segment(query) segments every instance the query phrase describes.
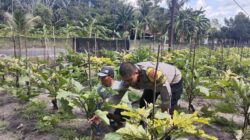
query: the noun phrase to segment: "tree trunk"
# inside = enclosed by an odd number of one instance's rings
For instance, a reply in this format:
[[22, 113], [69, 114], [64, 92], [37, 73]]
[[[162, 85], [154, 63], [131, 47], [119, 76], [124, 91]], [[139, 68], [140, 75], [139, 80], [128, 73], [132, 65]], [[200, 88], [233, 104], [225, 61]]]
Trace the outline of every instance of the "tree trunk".
[[192, 101], [194, 97], [192, 96], [194, 96], [193, 93], [194, 84], [193, 86], [194, 82], [194, 77], [195, 63], [196, 48], [196, 46], [195, 45], [191, 45], [193, 46], [193, 50], [192, 63], [191, 74], [192, 72], [191, 80], [190, 91], [189, 95], [190, 93], [189, 98], [189, 111], [190, 111], [194, 112], [195, 110], [192, 104]]
[[18, 70], [16, 70], [16, 88], [19, 88], [19, 76], [20, 74]]
[[15, 36], [13, 34], [12, 38], [14, 50], [14, 57], [16, 58], [17, 57], [16, 50], [16, 45]]
[[26, 66], [25, 64], [27, 70], [28, 65], [27, 67], [28, 63], [27, 65], [28, 61], [27, 63], [28, 59], [28, 52], [27, 45], [26, 40], [27, 42], [26, 34], [26, 32], [24, 38], [25, 52], [25, 59], [26, 63], [25, 61]]
[[91, 67], [90, 56], [90, 52], [89, 41], [88, 44], [88, 68], [89, 74], [88, 75], [89, 85], [90, 91], [92, 91], [92, 87], [91, 76]]
[[189, 55], [190, 61], [191, 63], [192, 53], [192, 42], [190, 37], [189, 42], [190, 46], [189, 51]]
[[94, 44], [95, 52], [95, 57], [97, 54], [96, 55], [97, 47], [96, 42], [97, 44], [96, 39], [96, 32], [95, 35], [95, 40]]
[[219, 45], [221, 45], [221, 70], [223, 70], [224, 58], [224, 45], [225, 42], [224, 39], [222, 43], [224, 43]]
[[137, 29], [136, 27], [134, 38], [134, 42], [136, 45], [137, 35]]
[[58, 110], [59, 109], [57, 103], [57, 101], [56, 96], [53, 100], [52, 98], [52, 102], [51, 100], [53, 107], [54, 110]]
[[116, 51], [118, 51], [118, 40], [116, 38]]
[[47, 53], [48, 52], [47, 49], [47, 45], [46, 36], [44, 36], [44, 60], [49, 60], [49, 57]]
[[170, 52], [170, 48], [171, 50], [173, 46], [173, 36], [174, 32], [173, 34], [174, 26], [174, 18], [175, 10], [176, 0], [172, 0], [171, 13], [171, 19], [170, 28], [169, 32], [170, 30], [169, 35], [169, 50]]
[[240, 63], [242, 60], [244, 48], [244, 45], [243, 44], [239, 47], [241, 47], [240, 58]]
[[21, 36], [19, 34], [19, 41], [18, 39], [19, 43], [18, 41], [19, 45], [19, 53], [18, 57], [20, 58], [21, 56]]
[[55, 38], [54, 25], [53, 28], [53, 42], [54, 54], [54, 60], [56, 60], [56, 55], [55, 42]]

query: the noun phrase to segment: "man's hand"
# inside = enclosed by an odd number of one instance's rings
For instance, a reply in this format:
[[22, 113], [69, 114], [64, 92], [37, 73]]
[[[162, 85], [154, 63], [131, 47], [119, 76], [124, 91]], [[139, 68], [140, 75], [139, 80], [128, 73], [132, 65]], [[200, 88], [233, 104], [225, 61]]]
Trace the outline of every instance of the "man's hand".
[[168, 111], [168, 104], [166, 103], [162, 103], [161, 106], [161, 111], [163, 112]]
[[97, 124], [97, 125], [101, 123], [101, 120], [98, 116], [94, 115], [91, 119], [90, 118], [88, 122], [92, 124]]

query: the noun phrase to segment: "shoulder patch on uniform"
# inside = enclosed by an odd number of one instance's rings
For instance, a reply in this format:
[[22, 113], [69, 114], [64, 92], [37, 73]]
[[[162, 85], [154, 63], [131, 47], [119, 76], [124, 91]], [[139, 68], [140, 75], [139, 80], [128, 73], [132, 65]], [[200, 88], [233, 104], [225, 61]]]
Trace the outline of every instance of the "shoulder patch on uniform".
[[149, 77], [155, 79], [153, 78], [158, 77], [157, 75], [159, 74], [155, 73], [155, 70], [153, 69], [149, 71], [148, 76]]
[[157, 84], [161, 84], [165, 83], [165, 82], [167, 79], [165, 75], [160, 71], [155, 72], [155, 69], [151, 67], [149, 67], [148, 69], [147, 67], [146, 74], [148, 78], [151, 82], [154, 82], [155, 77], [156, 79]]

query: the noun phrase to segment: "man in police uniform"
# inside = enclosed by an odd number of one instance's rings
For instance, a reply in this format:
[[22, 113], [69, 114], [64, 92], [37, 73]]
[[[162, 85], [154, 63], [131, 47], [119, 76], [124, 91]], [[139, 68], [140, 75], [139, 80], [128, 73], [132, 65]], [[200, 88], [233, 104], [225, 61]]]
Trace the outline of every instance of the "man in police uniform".
[[143, 95], [142, 96], [140, 100], [140, 107], [145, 107], [146, 104], [145, 101], [148, 103], [152, 103], [153, 101], [154, 81], [154, 77], [156, 77], [156, 100], [159, 94], [160, 96], [161, 94], [161, 101], [162, 99], [161, 107], [162, 111], [169, 111], [170, 114], [173, 114], [174, 107], [176, 106], [179, 99], [183, 91], [182, 82], [181, 72], [174, 66], [169, 64], [163, 63], [159, 63], [158, 67], [158, 71], [157, 71], [155, 76], [155, 73], [156, 63], [152, 62], [141, 62], [136, 64], [128, 63], [130, 62], [125, 62], [120, 65], [119, 72], [122, 79], [125, 82], [130, 86], [136, 89], [144, 89]]

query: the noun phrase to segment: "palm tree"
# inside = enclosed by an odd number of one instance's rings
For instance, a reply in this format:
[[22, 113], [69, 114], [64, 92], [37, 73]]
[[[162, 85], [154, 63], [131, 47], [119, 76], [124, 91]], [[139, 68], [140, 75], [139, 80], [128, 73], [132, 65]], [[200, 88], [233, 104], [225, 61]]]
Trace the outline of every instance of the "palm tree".
[[16, 59], [17, 54], [16, 56], [16, 47], [15, 36], [15, 32], [13, 31], [13, 27], [11, 25], [5, 24], [0, 24], [0, 29], [2, 33], [1, 34], [1, 35], [6, 36], [11, 36], [13, 42], [14, 52], [14, 56]]
[[95, 41], [94, 46], [95, 54], [96, 56], [97, 45], [97, 41], [95, 40], [99, 37], [103, 38], [107, 38], [107, 35], [112, 32], [112, 31], [105, 26], [100, 24], [96, 18], [89, 17], [91, 18], [85, 18], [85, 21], [84, 22], [80, 22], [80, 26], [78, 27], [80, 32], [80, 36], [82, 36], [86, 37], [86, 36], [90, 38], [94, 37]]
[[134, 11], [133, 7], [129, 5], [122, 5], [119, 9], [116, 14], [116, 25], [117, 27], [115, 28], [119, 29], [121, 27], [123, 31], [123, 32], [128, 31], [128, 26], [133, 19], [134, 17], [133, 15]]
[[194, 30], [193, 34], [195, 39], [196, 37], [196, 41], [200, 41], [201, 39], [205, 37], [206, 33], [210, 26], [210, 22], [208, 18], [205, 17], [204, 13], [205, 11], [201, 9], [199, 10], [194, 11], [193, 22], [194, 20]]
[[210, 20], [206, 18], [202, 9], [198, 10], [194, 10], [191, 8], [190, 8], [183, 10], [179, 11], [179, 12], [176, 17], [175, 32], [175, 36], [176, 40], [183, 44], [184, 41], [188, 41], [192, 38], [194, 38], [197, 40], [203, 39], [205, 34], [206, 36], [206, 32], [210, 26], [209, 21]]
[[[6, 20], [7, 18], [7, 23], [12, 27], [13, 31], [17, 33], [18, 37], [19, 47], [19, 58], [21, 55], [21, 36], [24, 36], [26, 59], [27, 61], [27, 51], [26, 40], [27, 34], [32, 27], [34, 27], [36, 21], [40, 20], [40, 17], [38, 16], [34, 17], [34, 16], [28, 13], [24, 14], [22, 11], [18, 10], [14, 12], [12, 16], [11, 14], [6, 12], [5, 14]], [[27, 65], [27, 62], [26, 63]]]
[[193, 25], [192, 17], [191, 13], [191, 9], [186, 9], [184, 10], [179, 12], [176, 17], [176, 23], [174, 28], [176, 41], [178, 41], [180, 43], [184, 43], [184, 41], [188, 39], [191, 35], [191, 31], [193, 27], [192, 25]]
[[134, 29], [134, 42], [136, 43], [137, 38], [137, 34], [139, 34], [140, 36], [142, 26], [141, 22], [138, 20], [133, 20], [130, 24], [130, 25], [132, 28], [133, 31]]
[[97, 38], [95, 37], [107, 38], [107, 34], [112, 32], [111, 30], [104, 26], [100, 24], [96, 18], [86, 18], [84, 22], [80, 22], [80, 24], [79, 28], [82, 29], [79, 31], [81, 31], [80, 35], [82, 36], [86, 36], [90, 38], [94, 37]]
[[72, 25], [68, 24], [67, 23], [65, 27], [61, 27], [60, 31], [68, 40], [68, 38], [77, 36], [76, 32], [78, 28], [79, 27]]
[[145, 38], [145, 31], [148, 29], [150, 17], [150, 12], [152, 9], [153, 3], [151, 1], [147, 0], [140, 0], [139, 2], [138, 0], [139, 10], [139, 20], [140, 20], [142, 24], [144, 29], [142, 30], [144, 30], [143, 34], [144, 40]]

